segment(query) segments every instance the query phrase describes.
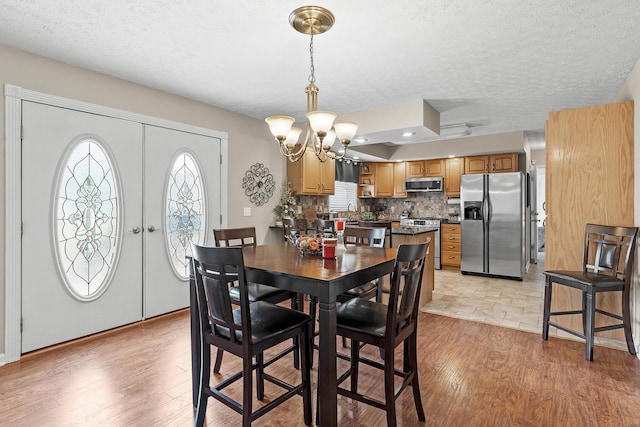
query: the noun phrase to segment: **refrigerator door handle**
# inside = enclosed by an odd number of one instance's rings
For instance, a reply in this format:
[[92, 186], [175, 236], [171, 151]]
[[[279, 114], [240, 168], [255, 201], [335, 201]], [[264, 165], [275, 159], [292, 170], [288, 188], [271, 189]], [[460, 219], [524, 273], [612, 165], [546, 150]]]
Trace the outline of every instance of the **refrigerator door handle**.
[[484, 175], [483, 179], [484, 183], [483, 198], [482, 206], [483, 224], [483, 250], [484, 254], [483, 261], [483, 273], [489, 273], [489, 259], [490, 255], [489, 250], [489, 236], [490, 206], [488, 182], [488, 175]]

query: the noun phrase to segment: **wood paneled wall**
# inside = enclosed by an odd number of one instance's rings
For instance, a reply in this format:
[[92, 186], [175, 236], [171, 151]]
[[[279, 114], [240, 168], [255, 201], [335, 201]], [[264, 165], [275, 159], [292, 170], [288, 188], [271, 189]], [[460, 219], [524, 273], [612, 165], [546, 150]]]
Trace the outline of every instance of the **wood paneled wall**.
[[[546, 129], [546, 201], [547, 205], [545, 269], [550, 270], [566, 269], [573, 270], [581, 269], [585, 224], [592, 223], [610, 225], [633, 226], [633, 101], [615, 104], [553, 112], [549, 114]], [[560, 286], [555, 286], [552, 300], [553, 310], [579, 308], [581, 304], [580, 292]], [[602, 306], [620, 312], [620, 293], [610, 293], [597, 301]], [[581, 319], [577, 316], [570, 320], [566, 317], [557, 319], [572, 328], [581, 329]], [[597, 335], [618, 339], [625, 339], [621, 329]]]

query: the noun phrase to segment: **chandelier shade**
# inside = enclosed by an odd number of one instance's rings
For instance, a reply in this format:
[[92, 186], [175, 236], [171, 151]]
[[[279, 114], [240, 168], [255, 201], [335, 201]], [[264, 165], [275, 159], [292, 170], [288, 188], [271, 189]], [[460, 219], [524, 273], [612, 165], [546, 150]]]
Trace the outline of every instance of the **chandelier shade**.
[[[270, 116], [265, 119], [273, 136], [278, 141], [281, 153], [289, 160], [293, 162], [300, 160], [307, 149], [313, 149], [319, 161], [324, 162], [329, 158], [340, 159], [346, 155], [347, 147], [355, 136], [359, 125], [353, 122], [334, 122], [338, 115], [334, 112], [318, 110], [318, 88], [315, 84], [313, 49], [313, 41], [314, 35], [321, 34], [330, 29], [335, 21], [333, 14], [328, 10], [318, 6], [304, 6], [293, 11], [289, 17], [289, 23], [298, 32], [310, 35], [310, 69], [309, 84], [305, 91], [307, 95], [307, 122], [305, 140], [298, 145], [298, 140], [303, 130], [293, 126], [295, 119], [289, 116]], [[343, 147], [339, 155], [332, 151], [332, 147], [337, 137]]]
[[265, 119], [265, 120], [269, 126], [271, 132], [276, 138], [278, 140], [282, 142], [286, 139], [290, 131], [295, 120], [293, 117], [287, 116], [272, 116]]
[[299, 137], [302, 133], [302, 129], [297, 127], [291, 127], [291, 129], [288, 134], [285, 141], [284, 142], [285, 146], [292, 148], [297, 144]]

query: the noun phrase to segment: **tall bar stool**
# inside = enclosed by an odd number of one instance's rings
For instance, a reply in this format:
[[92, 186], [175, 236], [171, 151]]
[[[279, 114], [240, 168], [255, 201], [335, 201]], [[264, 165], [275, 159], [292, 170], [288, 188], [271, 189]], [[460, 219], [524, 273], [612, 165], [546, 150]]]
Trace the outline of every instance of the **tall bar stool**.
[[[630, 307], [630, 289], [638, 227], [622, 227], [587, 224], [585, 232], [582, 270], [574, 271], [545, 271], [545, 287], [542, 338], [548, 341], [549, 325], [586, 340], [586, 359], [592, 362], [594, 349], [594, 333], [604, 331], [623, 328], [628, 349], [631, 354], [636, 355], [631, 328]], [[582, 306], [580, 310], [572, 310], [551, 312], [551, 305], [553, 283], [577, 289], [582, 292]], [[596, 298], [599, 293], [621, 291], [622, 297], [622, 314], [612, 313], [596, 307]], [[582, 316], [583, 329], [582, 333], [550, 320], [552, 316], [578, 315]], [[611, 325], [595, 327], [596, 313], [619, 321]]]
[[[350, 356], [350, 368], [338, 378], [338, 394], [384, 410], [387, 414], [387, 426], [396, 426], [395, 402], [405, 388], [411, 384], [418, 420], [425, 422], [425, 417], [420, 394], [417, 355], [417, 325], [419, 298], [425, 259], [429, 243], [425, 243], [399, 246], [391, 282], [390, 295], [388, 304], [358, 298], [354, 298], [338, 306], [336, 310], [337, 322], [337, 334], [352, 341]], [[358, 389], [359, 367], [360, 363], [382, 370], [384, 381], [384, 401], [360, 393]], [[362, 343], [379, 347], [383, 362], [361, 357], [360, 352]], [[404, 349], [402, 369], [396, 369], [394, 349], [403, 344]], [[339, 386], [350, 377], [350, 388]], [[396, 390], [395, 376], [402, 378], [400, 385]]]
[[[200, 352], [201, 368], [198, 374], [199, 386], [194, 425], [199, 427], [204, 425], [208, 398], [212, 397], [242, 415], [242, 425], [248, 427], [254, 421], [290, 398], [302, 396], [304, 424], [311, 424], [310, 334], [311, 328], [311, 317], [302, 312], [262, 301], [250, 302], [241, 247], [210, 248], [193, 245], [192, 270], [197, 294], [199, 326], [201, 333]], [[242, 371], [228, 377], [214, 386], [210, 385], [210, 347], [222, 349], [242, 358]], [[301, 381], [295, 386], [265, 372], [265, 368], [292, 351], [296, 354], [301, 349]], [[268, 381], [282, 388], [284, 392], [270, 397], [265, 404], [253, 411], [253, 370], [256, 374], [257, 398], [264, 402], [264, 382]], [[232, 281], [237, 281], [240, 295], [240, 307], [233, 310], [227, 284]], [[294, 339], [296, 346], [280, 351], [268, 360], [264, 360], [264, 352], [290, 339]], [[226, 394], [225, 388], [242, 378], [242, 402], [236, 401], [232, 394]]]
[[[291, 300], [291, 309], [299, 309], [299, 296], [293, 292], [262, 284], [248, 283], [246, 286], [249, 302], [264, 301], [276, 304], [287, 300]], [[256, 234], [255, 227], [242, 227], [244, 228], [222, 229], [213, 229], [215, 243], [217, 247], [256, 247]], [[236, 305], [240, 305], [240, 289], [236, 281], [229, 288], [229, 293], [232, 303]], [[224, 352], [222, 348], [218, 348], [216, 359], [214, 366], [214, 372], [219, 374]], [[300, 365], [297, 352], [294, 356], [294, 364], [296, 368]]]

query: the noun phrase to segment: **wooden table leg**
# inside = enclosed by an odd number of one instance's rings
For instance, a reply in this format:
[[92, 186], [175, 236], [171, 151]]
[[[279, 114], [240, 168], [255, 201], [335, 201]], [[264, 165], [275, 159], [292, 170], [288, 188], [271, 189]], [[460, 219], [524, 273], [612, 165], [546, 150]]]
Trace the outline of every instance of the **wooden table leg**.
[[319, 421], [319, 426], [337, 426], [337, 382], [336, 337], [336, 303], [334, 298], [334, 302], [319, 301], [319, 327], [320, 331], [319, 338], [318, 389]]

